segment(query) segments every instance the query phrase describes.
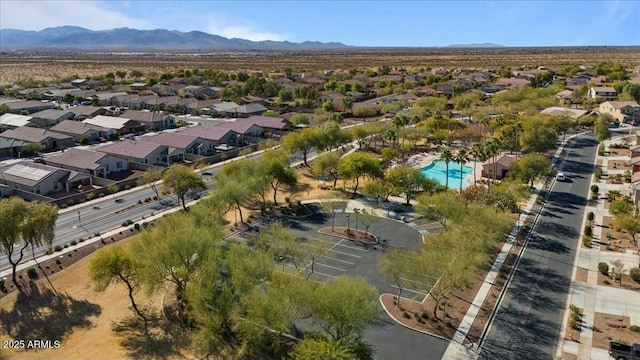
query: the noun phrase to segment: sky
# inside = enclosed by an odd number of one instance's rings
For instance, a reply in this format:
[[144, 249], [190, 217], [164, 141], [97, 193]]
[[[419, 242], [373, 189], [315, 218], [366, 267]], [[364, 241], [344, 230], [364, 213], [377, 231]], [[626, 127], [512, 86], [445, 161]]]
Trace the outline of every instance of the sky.
[[73, 25], [95, 30], [105, 30], [123, 27], [139, 29], [163, 29], [185, 31], [197, 30], [230, 38], [237, 37], [256, 41], [270, 40], [339, 42], [353, 46], [416, 47], [445, 46], [452, 44], [469, 44], [490, 43], [507, 46], [607, 46], [640, 45], [640, 0], [592, 1], [567, 0], [563, 1], [515, 1], [505, 0], [483, 1], [347, 1], [210, 1], [92, 0], [86, 1], [64, 0], [51, 1], [33, 0], [0, 0], [0, 29], [41, 30], [48, 27]]

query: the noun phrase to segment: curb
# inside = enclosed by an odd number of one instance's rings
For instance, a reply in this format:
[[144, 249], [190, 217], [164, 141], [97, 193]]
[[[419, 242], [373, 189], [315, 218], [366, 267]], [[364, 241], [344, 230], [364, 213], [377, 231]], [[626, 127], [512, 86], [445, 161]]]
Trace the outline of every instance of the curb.
[[452, 340], [439, 335], [433, 334], [420, 329], [415, 328], [411, 326], [405, 324], [396, 319], [394, 316], [392, 316], [385, 306], [382, 301], [382, 296], [387, 295], [396, 296], [388, 293], [384, 293], [380, 295], [379, 300], [381, 305], [383, 309], [391, 319], [400, 325], [411, 330], [427, 335], [441, 339], [446, 341], [451, 342]]

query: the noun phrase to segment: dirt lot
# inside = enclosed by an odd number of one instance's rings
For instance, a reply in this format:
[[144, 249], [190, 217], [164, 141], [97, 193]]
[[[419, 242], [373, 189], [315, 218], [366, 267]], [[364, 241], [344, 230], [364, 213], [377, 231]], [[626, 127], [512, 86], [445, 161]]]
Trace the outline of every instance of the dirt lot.
[[72, 77], [81, 77], [103, 75], [109, 72], [139, 70], [146, 74], [173, 71], [177, 69], [212, 68], [224, 70], [247, 70], [280, 71], [288, 67], [296, 71], [321, 69], [377, 68], [383, 65], [408, 68], [412, 67], [419, 68], [472, 66], [560, 66], [570, 64], [594, 65], [602, 60], [629, 65], [637, 65], [637, 60], [640, 56], [640, 47], [554, 47], [548, 48], [445, 49], [441, 48], [409, 49], [363, 49], [343, 50], [339, 52], [325, 51], [301, 51], [295, 52], [267, 51], [198, 53], [188, 54], [166, 53], [133, 53], [129, 54], [68, 52], [52, 53], [43, 52], [23, 53], [3, 53], [0, 57], [0, 86], [30, 79], [50, 81]]

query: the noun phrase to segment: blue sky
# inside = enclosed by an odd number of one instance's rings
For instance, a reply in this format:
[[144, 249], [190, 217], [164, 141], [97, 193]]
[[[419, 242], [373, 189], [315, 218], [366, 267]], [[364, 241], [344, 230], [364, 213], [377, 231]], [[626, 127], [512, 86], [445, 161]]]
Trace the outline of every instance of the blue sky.
[[508, 46], [578, 46], [601, 45], [640, 45], [640, 0], [596, 1], [511, 1], [507, 0], [485, 1], [236, 1], [150, 1], [144, 0], [76, 1], [0, 0], [0, 28], [34, 30], [63, 25], [74, 25], [96, 30], [110, 29], [124, 26], [139, 29], [152, 29], [161, 28], [184, 31], [198, 30], [227, 37], [236, 37], [254, 40], [272, 40], [340, 42], [350, 45], [365, 46], [415, 47], [488, 42]]

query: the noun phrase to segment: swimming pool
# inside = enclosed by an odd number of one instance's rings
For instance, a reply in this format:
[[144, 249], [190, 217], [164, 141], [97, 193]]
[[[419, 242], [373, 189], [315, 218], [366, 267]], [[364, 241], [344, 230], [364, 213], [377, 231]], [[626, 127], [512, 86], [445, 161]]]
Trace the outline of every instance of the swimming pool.
[[[473, 168], [469, 166], [462, 166], [462, 175], [461, 177], [460, 164], [453, 162], [449, 162], [448, 183], [449, 188], [455, 189], [460, 187], [460, 180], [462, 177], [462, 186], [463, 188], [469, 185], [465, 179], [473, 170]], [[444, 160], [439, 160], [433, 162], [429, 165], [421, 169], [422, 173], [428, 178], [435, 179], [439, 184], [444, 186], [447, 181], [447, 175], [446, 164]]]

